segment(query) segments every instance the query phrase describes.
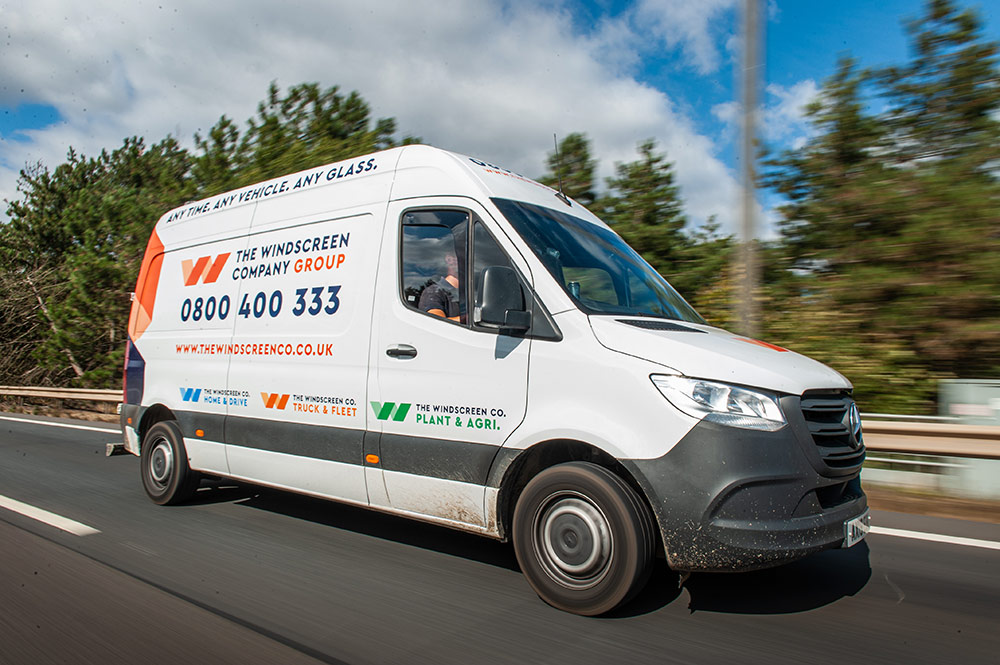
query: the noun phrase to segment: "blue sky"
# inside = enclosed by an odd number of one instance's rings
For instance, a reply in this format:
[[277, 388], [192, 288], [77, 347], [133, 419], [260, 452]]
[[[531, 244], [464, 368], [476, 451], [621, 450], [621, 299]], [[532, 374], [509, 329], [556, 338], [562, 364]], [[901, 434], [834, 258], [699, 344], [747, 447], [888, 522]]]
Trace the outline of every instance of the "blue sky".
[[[15, 199], [18, 170], [38, 161], [54, 169], [71, 146], [89, 156], [119, 146], [126, 136], [139, 135], [154, 143], [171, 134], [190, 148], [195, 131], [206, 132], [223, 112], [240, 122], [251, 116], [271, 80], [285, 86], [309, 80], [362, 93], [377, 117], [396, 116], [401, 133], [417, 134], [429, 143], [484, 158], [530, 176], [541, 175], [553, 133], [587, 132], [603, 179], [613, 173], [614, 163], [634, 159], [636, 143], [652, 136], [675, 166], [690, 221], [695, 225], [714, 215], [727, 231], [734, 229], [739, 177], [735, 154], [734, 64], [739, 48], [738, 0], [382, 0], [368, 4], [338, 0], [300, 0], [291, 6], [256, 0], [156, 0], [72, 2], [68, 0], [0, 0], [0, 49], [5, 67], [0, 75], [0, 198]], [[850, 53], [868, 67], [901, 62], [908, 56], [902, 19], [918, 17], [924, 6], [920, 0], [840, 0], [836, 2], [770, 0], [767, 9], [765, 135], [774, 148], [795, 148], [807, 136], [800, 109], [832, 72], [840, 55]], [[989, 37], [1000, 41], [1000, 0], [959, 4], [979, 8]], [[773, 196], [760, 197], [764, 219], [773, 221]]]
[[0, 136], [8, 140], [27, 140], [24, 130], [40, 129], [60, 121], [59, 111], [54, 106], [43, 104], [23, 103], [17, 106], [0, 108]]

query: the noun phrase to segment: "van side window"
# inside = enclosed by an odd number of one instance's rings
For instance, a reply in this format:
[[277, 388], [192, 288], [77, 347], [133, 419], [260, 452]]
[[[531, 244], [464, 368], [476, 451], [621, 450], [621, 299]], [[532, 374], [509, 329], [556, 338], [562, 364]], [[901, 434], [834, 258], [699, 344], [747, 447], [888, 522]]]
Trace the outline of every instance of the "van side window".
[[485, 269], [492, 266], [505, 266], [516, 270], [508, 256], [481, 222], [476, 221], [474, 226], [473, 239], [473, 293], [477, 307], [481, 299], [482, 274]]
[[464, 277], [467, 273], [467, 254], [469, 213], [457, 210], [423, 210], [407, 212], [403, 216], [401, 230], [401, 290], [406, 306], [453, 321], [465, 324], [467, 320], [467, 284]]
[[484, 269], [493, 266], [503, 266], [515, 269], [508, 256], [495, 240], [482, 223], [477, 221], [474, 226], [473, 253], [474, 280], [473, 286], [477, 299], [479, 293]]

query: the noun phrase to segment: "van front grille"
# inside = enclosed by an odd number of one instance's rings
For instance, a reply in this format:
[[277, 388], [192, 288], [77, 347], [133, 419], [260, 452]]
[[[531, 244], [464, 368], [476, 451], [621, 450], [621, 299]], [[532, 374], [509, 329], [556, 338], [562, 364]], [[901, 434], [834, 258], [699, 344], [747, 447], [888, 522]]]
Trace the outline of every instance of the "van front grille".
[[865, 452], [860, 421], [854, 402], [849, 393], [806, 393], [801, 399], [801, 409], [809, 430], [823, 460], [829, 467], [844, 470], [854, 467], [860, 468], [865, 458]]

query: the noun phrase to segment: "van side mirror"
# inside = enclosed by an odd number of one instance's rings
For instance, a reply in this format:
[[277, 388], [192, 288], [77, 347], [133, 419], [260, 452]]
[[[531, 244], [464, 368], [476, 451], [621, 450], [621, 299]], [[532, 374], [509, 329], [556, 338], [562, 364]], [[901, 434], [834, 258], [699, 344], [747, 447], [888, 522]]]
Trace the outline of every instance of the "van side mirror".
[[514, 270], [507, 266], [489, 266], [483, 271], [478, 302], [475, 312], [475, 322], [487, 327], [519, 331], [529, 330], [531, 324], [531, 314], [526, 310], [524, 296], [519, 278]]

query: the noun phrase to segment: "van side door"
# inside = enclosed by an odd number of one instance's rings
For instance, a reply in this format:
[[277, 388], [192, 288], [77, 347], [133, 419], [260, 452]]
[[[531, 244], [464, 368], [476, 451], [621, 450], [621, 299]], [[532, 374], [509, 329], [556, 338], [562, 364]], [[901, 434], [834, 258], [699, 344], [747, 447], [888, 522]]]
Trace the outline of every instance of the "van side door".
[[246, 250], [236, 256], [230, 269], [241, 284], [231, 307], [235, 323], [228, 387], [240, 406], [231, 410], [226, 423], [227, 451], [231, 476], [277, 487], [367, 505], [363, 460], [366, 394], [374, 272], [383, 217], [369, 209], [301, 214], [301, 208], [276, 207], [270, 221], [258, 210]]
[[[530, 338], [483, 326], [476, 322], [475, 302], [484, 269], [492, 265], [512, 266], [530, 291], [529, 270], [511, 242], [480, 205], [468, 198], [443, 197], [390, 203], [382, 247], [373, 322], [372, 368], [377, 370], [369, 383], [368, 428], [378, 436], [378, 447], [366, 445], [366, 452], [378, 450], [369, 467], [369, 494], [372, 505], [382, 504], [400, 511], [486, 530], [485, 487], [490, 466], [500, 446], [522, 421], [526, 407]], [[377, 497], [373, 475], [383, 477], [385, 494]]]

